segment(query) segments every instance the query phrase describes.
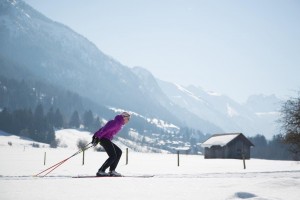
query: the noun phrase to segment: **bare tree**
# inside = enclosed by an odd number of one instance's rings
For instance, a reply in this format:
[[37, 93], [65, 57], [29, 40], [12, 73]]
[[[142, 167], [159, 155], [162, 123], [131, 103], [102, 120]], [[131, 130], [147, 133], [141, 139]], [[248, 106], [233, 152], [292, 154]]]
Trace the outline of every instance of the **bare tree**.
[[281, 116], [282, 114], [280, 121], [282, 123], [282, 127], [284, 134], [284, 138], [283, 139], [284, 143], [289, 144], [289, 149], [294, 155], [295, 160], [299, 160], [300, 148], [300, 91], [297, 98], [291, 98], [284, 103], [281, 110]]
[[84, 149], [88, 143], [85, 139], [80, 139], [77, 141], [77, 145], [78, 149]]

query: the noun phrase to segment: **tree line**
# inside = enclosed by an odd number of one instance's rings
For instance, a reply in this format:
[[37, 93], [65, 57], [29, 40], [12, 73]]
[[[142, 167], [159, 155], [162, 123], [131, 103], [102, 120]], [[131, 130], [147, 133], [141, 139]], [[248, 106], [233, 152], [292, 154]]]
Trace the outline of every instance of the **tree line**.
[[59, 109], [63, 115], [69, 118], [76, 110], [80, 113], [83, 113], [87, 110], [92, 110], [96, 113], [101, 113], [102, 116], [109, 116], [111, 113], [111, 111], [105, 107], [97, 104], [93, 102], [88, 99], [83, 97], [76, 93], [66, 90], [62, 87], [51, 85], [39, 81], [25, 80], [21, 80], [9, 79], [4, 77], [0, 75], [0, 108], [6, 108], [11, 111], [23, 109], [30, 109], [34, 111], [39, 104], [43, 105], [44, 110], [49, 110], [52, 108]]
[[284, 143], [283, 141], [283, 137], [280, 133], [279, 135], [274, 135], [271, 140], [267, 140], [264, 135], [257, 134], [256, 136], [247, 138], [255, 145], [251, 150], [251, 157], [254, 158], [264, 159], [281, 160], [290, 160], [294, 159], [293, 153], [289, 151], [289, 145]]
[[26, 137], [38, 142], [47, 143], [52, 147], [56, 147], [58, 142], [55, 137], [55, 130], [63, 128], [82, 128], [88, 131], [94, 131], [98, 129], [100, 125], [100, 121], [99, 117], [94, 117], [94, 116], [91, 110], [85, 111], [80, 117], [78, 111], [74, 111], [70, 118], [65, 117], [58, 108], [55, 109], [51, 107], [46, 113], [42, 104], [38, 104], [34, 110], [28, 109], [18, 109], [13, 111], [9, 111], [6, 107], [0, 113], [0, 130], [17, 135], [24, 137]]

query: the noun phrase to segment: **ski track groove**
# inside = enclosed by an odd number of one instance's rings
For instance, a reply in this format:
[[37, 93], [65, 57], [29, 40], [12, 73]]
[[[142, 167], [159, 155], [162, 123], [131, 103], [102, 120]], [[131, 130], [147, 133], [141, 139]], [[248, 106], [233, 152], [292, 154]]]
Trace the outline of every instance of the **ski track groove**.
[[[286, 177], [287, 174], [291, 174], [294, 175], [293, 178], [298, 179], [300, 178], [300, 170], [295, 170], [297, 171], [281, 171], [253, 172], [248, 172], [242, 173], [244, 172], [236, 173], [210, 173], [188, 174], [149, 174], [125, 175], [122, 177], [95, 177], [91, 175], [77, 175], [72, 176], [68, 175], [60, 175], [44, 176], [46, 177], [40, 176], [32, 176], [28, 175], [14, 176], [4, 176], [0, 175], [0, 181], [5, 180], [30, 180], [35, 179], [39, 180], [44, 179], [44, 180], [51, 179], [58, 179], [81, 178], [185, 178], [187, 179], [192, 178], [190, 179], [199, 178], [256, 178], [271, 177], [282, 178]], [[89, 176], [87, 177], [80, 177], [82, 176]]]

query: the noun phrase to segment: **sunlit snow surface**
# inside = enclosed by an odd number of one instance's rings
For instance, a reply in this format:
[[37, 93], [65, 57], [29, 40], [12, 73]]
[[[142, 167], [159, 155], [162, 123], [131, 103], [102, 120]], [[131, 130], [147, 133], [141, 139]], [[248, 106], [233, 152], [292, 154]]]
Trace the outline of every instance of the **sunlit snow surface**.
[[[113, 178], [96, 178], [76, 179], [71, 176], [86, 175], [93, 175], [108, 156], [103, 152], [97, 152], [90, 148], [85, 153], [85, 164], [82, 165], [83, 153], [73, 157], [44, 178], [31, 177], [33, 175], [74, 154], [77, 150], [72, 148], [60, 148], [56, 149], [44, 148], [35, 148], [18, 144], [15, 139], [12, 143], [12, 147], [7, 144], [7, 136], [3, 135], [0, 138], [0, 199], [4, 200], [8, 199], [15, 200], [20, 199], [24, 200], [41, 199], [49, 200], [58, 199], [70, 199], [74, 200], [91, 199], [103, 200], [114, 199], [118, 200], [165, 199], [179, 200], [188, 199], [222, 200], [227, 199], [251, 199], [276, 200], [281, 199], [296, 200], [300, 199], [300, 163], [293, 161], [275, 161], [255, 159], [246, 160], [246, 169], [244, 169], [242, 160], [205, 159], [201, 156], [180, 154], [180, 166], [177, 166], [177, 155], [166, 154], [137, 153], [129, 151], [128, 165], [126, 165], [125, 148], [117, 170], [124, 175], [155, 175], [151, 178], [135, 178], [131, 177]], [[46, 165], [44, 165], [44, 157], [46, 151]]]

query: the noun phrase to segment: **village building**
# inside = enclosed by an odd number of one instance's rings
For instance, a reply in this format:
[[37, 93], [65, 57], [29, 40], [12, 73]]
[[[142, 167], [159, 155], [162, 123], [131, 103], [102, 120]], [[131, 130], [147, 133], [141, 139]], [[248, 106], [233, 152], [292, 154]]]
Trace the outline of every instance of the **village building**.
[[204, 149], [204, 156], [206, 159], [215, 158], [242, 159], [250, 159], [250, 150], [254, 145], [241, 133], [228, 133], [226, 134], [216, 134], [212, 136], [203, 143], [202, 142], [202, 146]]

